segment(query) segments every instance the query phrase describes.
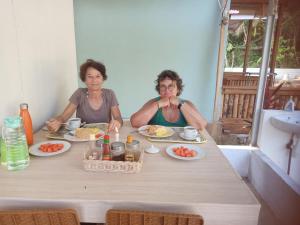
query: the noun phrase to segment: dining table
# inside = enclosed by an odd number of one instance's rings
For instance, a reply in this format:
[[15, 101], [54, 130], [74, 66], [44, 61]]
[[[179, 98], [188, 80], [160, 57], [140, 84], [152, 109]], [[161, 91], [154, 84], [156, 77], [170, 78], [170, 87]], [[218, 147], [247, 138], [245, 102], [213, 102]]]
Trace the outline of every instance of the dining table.
[[[131, 173], [92, 171], [85, 170], [83, 164], [84, 155], [89, 149], [89, 142], [72, 142], [69, 150], [53, 156], [30, 156], [30, 165], [22, 171], [9, 171], [2, 165], [0, 171], [0, 210], [66, 208], [71, 208], [77, 211], [81, 222], [104, 223], [106, 214], [109, 209], [119, 209], [153, 211], [198, 214], [203, 217], [205, 225], [257, 225], [260, 209], [260, 204], [245, 182], [234, 169], [218, 147], [213, 139], [206, 130], [200, 132], [208, 142], [194, 145], [199, 147], [205, 153], [204, 157], [194, 160], [183, 160], [172, 157], [166, 153], [166, 148], [175, 143], [163, 142], [152, 142], [127, 123], [120, 129], [118, 137], [121, 141], [125, 142], [128, 134], [132, 135], [134, 139], [140, 141], [142, 150], [153, 145], [161, 150], [155, 154], [144, 153], [141, 170], [136, 173]], [[47, 131], [40, 129], [34, 136], [34, 144], [47, 141]], [[111, 141], [115, 140], [112, 132]]]

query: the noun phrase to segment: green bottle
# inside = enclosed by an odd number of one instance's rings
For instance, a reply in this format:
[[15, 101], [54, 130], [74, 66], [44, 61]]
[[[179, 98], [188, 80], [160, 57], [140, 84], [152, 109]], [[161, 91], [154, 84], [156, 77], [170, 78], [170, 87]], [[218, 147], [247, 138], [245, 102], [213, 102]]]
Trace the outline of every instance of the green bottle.
[[1, 165], [7, 166], [6, 165], [6, 146], [3, 139], [2, 138], [1, 136], [0, 138], [0, 152], [1, 156], [0, 157], [0, 161]]
[[29, 156], [28, 147], [25, 134], [24, 131], [22, 118], [17, 116], [18, 117], [8, 117], [4, 119], [4, 125], [2, 129], [3, 138], [6, 148], [6, 161], [7, 169], [10, 170], [21, 170], [25, 168], [29, 165]]

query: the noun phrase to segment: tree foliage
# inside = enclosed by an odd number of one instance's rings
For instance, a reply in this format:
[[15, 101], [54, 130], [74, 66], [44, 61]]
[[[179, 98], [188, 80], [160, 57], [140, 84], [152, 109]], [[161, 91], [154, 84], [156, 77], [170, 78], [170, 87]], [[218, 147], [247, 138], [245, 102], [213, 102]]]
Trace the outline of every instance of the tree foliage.
[[[293, 12], [285, 13], [283, 15], [283, 21], [281, 33], [276, 59], [276, 68], [300, 68], [300, 49], [297, 50], [297, 43], [300, 43], [300, 10], [298, 9]], [[243, 20], [237, 21], [231, 20], [229, 25], [228, 38], [226, 53], [225, 65], [230, 68], [243, 67], [244, 61], [247, 38], [249, 20]], [[265, 20], [259, 19], [261, 20], [253, 20], [253, 25], [251, 37], [252, 40], [248, 57], [247, 67], [254, 68], [259, 68], [261, 63], [262, 55], [263, 42], [265, 29]]]

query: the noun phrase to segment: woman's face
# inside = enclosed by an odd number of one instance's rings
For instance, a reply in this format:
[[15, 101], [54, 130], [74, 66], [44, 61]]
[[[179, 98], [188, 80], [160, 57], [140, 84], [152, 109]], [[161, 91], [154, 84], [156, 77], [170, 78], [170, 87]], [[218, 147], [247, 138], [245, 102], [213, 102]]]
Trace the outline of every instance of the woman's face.
[[88, 89], [88, 90], [95, 91], [100, 90], [104, 81], [103, 78], [102, 73], [101, 75], [100, 71], [99, 71], [92, 67], [89, 67], [86, 72], [85, 79], [85, 83]]
[[174, 81], [168, 78], [165, 79], [159, 82], [159, 92], [161, 97], [163, 98], [167, 97], [168, 98], [172, 96], [177, 96], [178, 90], [177, 85], [175, 79]]

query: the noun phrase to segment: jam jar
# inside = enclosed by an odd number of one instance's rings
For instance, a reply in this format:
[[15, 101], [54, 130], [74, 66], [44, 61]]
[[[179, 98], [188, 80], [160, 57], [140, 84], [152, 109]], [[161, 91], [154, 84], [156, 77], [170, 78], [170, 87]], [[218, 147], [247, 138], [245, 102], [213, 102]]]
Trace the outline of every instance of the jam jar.
[[125, 144], [122, 142], [114, 142], [112, 143], [111, 144], [111, 148], [112, 160], [115, 161], [124, 161], [125, 149]]

